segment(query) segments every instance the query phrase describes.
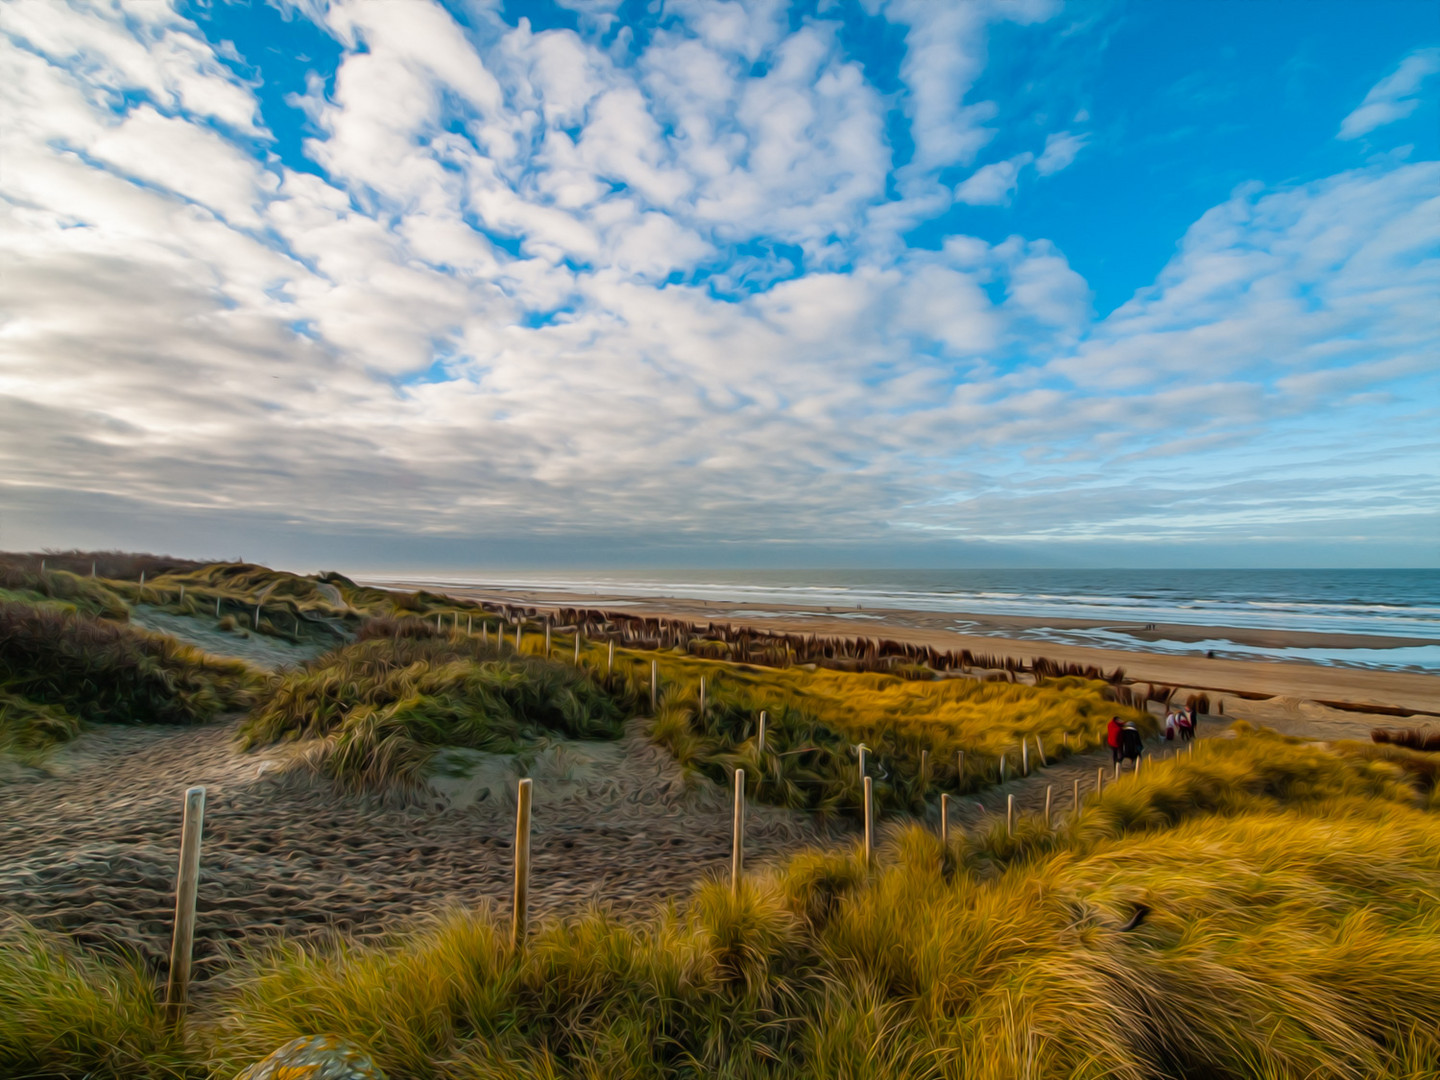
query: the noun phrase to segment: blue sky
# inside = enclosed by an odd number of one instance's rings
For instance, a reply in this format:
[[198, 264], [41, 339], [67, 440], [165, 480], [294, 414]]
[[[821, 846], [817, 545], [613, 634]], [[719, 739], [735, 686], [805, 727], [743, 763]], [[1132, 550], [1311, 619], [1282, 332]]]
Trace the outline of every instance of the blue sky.
[[1086, 3], [916, 0], [450, 3], [21, 3], [0, 8], [3, 320], [0, 324], [0, 546], [132, 546], [320, 565], [1440, 565], [1440, 9], [1427, 2]]

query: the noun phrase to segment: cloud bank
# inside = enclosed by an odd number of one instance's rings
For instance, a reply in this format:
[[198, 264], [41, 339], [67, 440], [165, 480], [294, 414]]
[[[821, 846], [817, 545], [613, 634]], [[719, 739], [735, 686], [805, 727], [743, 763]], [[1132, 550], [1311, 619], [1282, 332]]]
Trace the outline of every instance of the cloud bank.
[[[478, 4], [461, 18], [435, 3], [292, 4], [336, 46], [339, 60], [267, 113], [251, 58], [161, 3], [7, 4], [0, 41], [0, 215], [5, 288], [0, 369], [0, 490], [20, 543], [69, 542], [84, 521], [174, 523], [177, 550], [204, 519], [327, 537], [365, 535], [460, 541], [528, 537], [583, 559], [587, 536], [660, 540], [706, 557], [722, 546], [967, 542], [1020, 545], [1421, 537], [1437, 520], [1434, 475], [1412, 464], [1435, 452], [1435, 344], [1440, 338], [1440, 164], [1387, 160], [1276, 190], [1247, 185], [1194, 222], [1155, 282], [1103, 318], [1063, 251], [1042, 236], [985, 240], [957, 228], [930, 245], [906, 239], [918, 224], [967, 206], [1002, 208], [1072, 164], [1092, 137], [1063, 126], [1023, 153], [987, 160], [1000, 106], [975, 94], [996, 24], [1048, 34], [1057, 4], [870, 4], [904, 44], [895, 87], [881, 87], [851, 53], [837, 12], [792, 18], [780, 2], [671, 3], [637, 34], [600, 5], [571, 28], [539, 29]], [[1415, 52], [1342, 122], [1343, 140], [1403, 115], [1434, 56]], [[302, 152], [283, 152], [276, 131], [303, 115]]]

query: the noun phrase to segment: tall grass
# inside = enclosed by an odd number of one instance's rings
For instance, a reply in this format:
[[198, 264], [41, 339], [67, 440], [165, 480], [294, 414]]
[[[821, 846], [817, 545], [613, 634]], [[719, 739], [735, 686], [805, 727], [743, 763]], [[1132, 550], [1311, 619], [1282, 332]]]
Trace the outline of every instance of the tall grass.
[[[659, 675], [666, 690], [652, 734], [680, 760], [723, 783], [735, 767], [745, 768], [756, 799], [794, 808], [837, 812], [856, 811], [861, 798], [855, 745], [867, 745], [878, 808], [916, 812], [939, 793], [971, 790], [998, 781], [1002, 754], [1010, 777], [1021, 768], [1021, 742], [1028, 742], [1031, 765], [1058, 759], [1099, 746], [1109, 717], [1119, 715], [1153, 731], [1154, 721], [1148, 714], [1109, 700], [1107, 683], [1070, 676], [1043, 680], [1037, 686], [966, 679], [919, 681], [891, 675], [802, 668], [766, 669], [707, 662], [661, 653]], [[757, 743], [760, 711], [769, 713], [764, 754]], [[699, 708], [698, 683], [707, 679], [705, 710]], [[963, 776], [958, 754], [965, 752]]]
[[170, 638], [75, 612], [18, 602], [0, 602], [0, 691], [40, 706], [56, 706], [81, 721], [121, 723], [194, 723], [208, 720], [219, 712], [248, 704], [255, 674], [242, 662], [216, 659]]
[[[1117, 784], [1085, 808], [1076, 827], [1054, 830], [1051, 850], [987, 862], [987, 837], [958, 835], [949, 851], [918, 827], [892, 829], [868, 873], [852, 851], [807, 852], [749, 878], [738, 896], [714, 882], [647, 918], [623, 920], [599, 911], [544, 925], [521, 953], [512, 952], [496, 912], [454, 912], [376, 946], [315, 951], [284, 944], [242, 965], [205, 1005], [182, 1061], [148, 1020], [153, 991], [118, 967], [78, 959], [57, 941], [12, 930], [0, 952], [0, 1072], [63, 1045], [63, 1063], [27, 1075], [120, 1075], [110, 1060], [134, 1062], [130, 1076], [229, 1074], [298, 1034], [335, 1033], [362, 1045], [390, 1075], [416, 1078], [694, 1078], [1071, 1078], [1434, 1077], [1440, 1055], [1440, 818], [1418, 807], [1416, 782], [1392, 763], [1245, 734], [1206, 763], [1181, 759]], [[1116, 808], [1127, 786], [1161, 806], [1222, 768], [1242, 790], [1232, 803], [1130, 823]], [[29, 994], [53, 1002], [7, 1024], [5, 1006]], [[84, 983], [36, 977], [35, 971], [95, 964]], [[53, 1039], [62, 1024], [108, 1033], [119, 1042]]]
[[576, 738], [618, 738], [624, 714], [619, 703], [581, 669], [542, 657], [518, 654], [459, 635], [439, 635], [417, 619], [369, 626], [366, 639], [331, 651], [298, 670], [282, 673], [241, 730], [244, 746], [298, 739], [323, 739], [310, 758], [320, 770], [356, 788], [420, 785], [426, 765], [438, 748], [455, 746], [495, 752], [514, 752], [547, 733]]

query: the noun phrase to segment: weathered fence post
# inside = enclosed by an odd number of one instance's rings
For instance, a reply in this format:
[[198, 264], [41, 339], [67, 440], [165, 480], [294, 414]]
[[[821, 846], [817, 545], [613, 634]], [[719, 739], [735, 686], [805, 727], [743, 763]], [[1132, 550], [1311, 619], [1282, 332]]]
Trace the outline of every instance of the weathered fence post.
[[520, 948], [524, 943], [528, 927], [528, 902], [530, 865], [531, 797], [532, 779], [523, 777], [518, 783], [515, 843], [513, 916], [512, 921], [512, 948]]
[[658, 665], [656, 661], [652, 659], [651, 666], [650, 694], [652, 714], [658, 711]]
[[1002, 753], [999, 760], [999, 782], [1003, 784], [1005, 780], [1006, 754]]
[[1037, 734], [1037, 751], [1039, 755], [1042, 767], [1048, 768], [1048, 761], [1043, 746], [1043, 742], [1041, 736]]
[[957, 790], [963, 786], [965, 752], [962, 750], [957, 751]]
[[1046, 827], [1050, 827], [1052, 820], [1052, 805], [1053, 785], [1047, 785], [1046, 791], [1045, 812]]
[[579, 667], [580, 661], [582, 632], [577, 624], [574, 646], [574, 664]]
[[1028, 777], [1029, 773], [1028, 738], [1022, 738], [1022, 753], [1021, 757], [1022, 771], [1022, 776]]
[[706, 711], [706, 684], [705, 679], [702, 675], [699, 682], [699, 714], [702, 719]]
[[858, 767], [858, 772], [863, 786], [866, 780], [867, 762], [867, 747], [862, 743], [857, 747]]
[[1119, 779], [1121, 768], [1121, 762], [1118, 761], [1114, 763], [1114, 775], [1115, 781]]
[[521, 621], [517, 621], [515, 631], [515, 649], [518, 654], [522, 651], [522, 641], [523, 625]]
[[1073, 807], [1075, 816], [1078, 817], [1080, 810], [1080, 781], [1077, 777], [1073, 782]]
[[180, 855], [176, 886], [176, 901], [166, 1000], [167, 1019], [177, 1026], [183, 1022], [188, 1006], [188, 994], [191, 971], [201, 843], [205, 802], [205, 787], [198, 786], [187, 789], [185, 795]]
[[1101, 767], [1097, 768], [1097, 779], [1096, 794], [1099, 795], [1103, 789], [1103, 777], [1104, 771], [1102, 765]]
[[865, 776], [863, 782], [864, 847], [864, 857], [866, 870], [870, 868], [872, 860], [873, 842], [873, 817], [872, 778]]
[[736, 897], [740, 894], [743, 875], [743, 849], [745, 814], [744, 788], [745, 784], [745, 774], [743, 769], [736, 769], [734, 776], [735, 788], [734, 792], [731, 878], [732, 892]]
[[467, 636], [473, 636], [473, 615], [467, 615]]
[[1013, 836], [1014, 818], [1014, 793], [1007, 795], [1006, 826], [1007, 836]]
[[948, 794], [942, 794], [940, 800], [940, 839], [943, 847], [948, 848], [948, 832], [949, 798]]
[[928, 750], [922, 749], [920, 767], [920, 776], [922, 791], [928, 784]]
[[[545, 627], [545, 634], [544, 654], [547, 659], [551, 656], [551, 626], [547, 620]], [[578, 641], [578, 633], [577, 635], [577, 643]]]
[[767, 721], [767, 711], [761, 711], [759, 719], [759, 723], [757, 745], [757, 750], [758, 754], [763, 755], [765, 750]]
[[607, 663], [607, 677], [613, 676], [614, 656], [614, 652], [615, 648], [613, 639], [608, 642]]
[[254, 615], [254, 626], [258, 631], [259, 624], [261, 619], [262, 607], [262, 603], [257, 603]]

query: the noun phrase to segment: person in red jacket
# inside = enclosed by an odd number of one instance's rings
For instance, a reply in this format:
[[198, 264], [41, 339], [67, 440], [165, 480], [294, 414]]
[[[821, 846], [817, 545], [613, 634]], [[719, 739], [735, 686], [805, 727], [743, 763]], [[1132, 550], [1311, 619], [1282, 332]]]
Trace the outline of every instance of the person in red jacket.
[[1122, 734], [1123, 726], [1118, 716], [1113, 716], [1107, 727], [1107, 744], [1111, 748], [1113, 763], [1120, 764], [1122, 756]]

